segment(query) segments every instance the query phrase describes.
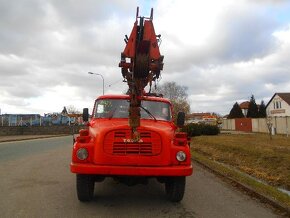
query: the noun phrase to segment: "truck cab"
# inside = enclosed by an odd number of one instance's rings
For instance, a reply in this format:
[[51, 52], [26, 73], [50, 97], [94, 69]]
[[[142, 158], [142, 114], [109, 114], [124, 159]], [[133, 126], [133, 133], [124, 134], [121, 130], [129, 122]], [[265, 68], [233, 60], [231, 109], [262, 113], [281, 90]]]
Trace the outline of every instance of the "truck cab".
[[[70, 167], [72, 173], [76, 173], [76, 182], [78, 199], [81, 201], [88, 201], [92, 200], [94, 193], [94, 186], [95, 182], [100, 182], [109, 176], [118, 181], [129, 185], [133, 185], [142, 183], [146, 184], [149, 178], [155, 178], [160, 182], [165, 184], [165, 191], [168, 199], [174, 202], [181, 201], [184, 195], [186, 176], [190, 176], [192, 172], [189, 143], [186, 133], [180, 132], [178, 126], [174, 125], [172, 114], [172, 106], [169, 100], [164, 98], [152, 96], [143, 96], [140, 109], [140, 126], [137, 130], [140, 137], [132, 137], [132, 131], [128, 123], [130, 97], [127, 95], [104, 95], [96, 99], [91, 117], [86, 129], [81, 130], [73, 145], [72, 160]], [[184, 121], [184, 114], [180, 113], [178, 118], [180, 126]], [[87, 110], [84, 110], [84, 121], [86, 117]]]

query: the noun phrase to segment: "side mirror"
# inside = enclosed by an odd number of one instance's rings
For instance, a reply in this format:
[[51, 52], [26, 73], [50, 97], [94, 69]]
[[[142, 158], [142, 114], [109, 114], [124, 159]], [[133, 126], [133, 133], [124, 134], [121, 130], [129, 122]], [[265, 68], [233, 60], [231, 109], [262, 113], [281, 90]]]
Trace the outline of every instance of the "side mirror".
[[83, 113], [82, 117], [84, 122], [87, 122], [89, 118], [89, 113], [88, 108], [83, 108]]
[[177, 126], [181, 128], [182, 127], [184, 126], [185, 120], [185, 113], [183, 112], [179, 112], [177, 118]]

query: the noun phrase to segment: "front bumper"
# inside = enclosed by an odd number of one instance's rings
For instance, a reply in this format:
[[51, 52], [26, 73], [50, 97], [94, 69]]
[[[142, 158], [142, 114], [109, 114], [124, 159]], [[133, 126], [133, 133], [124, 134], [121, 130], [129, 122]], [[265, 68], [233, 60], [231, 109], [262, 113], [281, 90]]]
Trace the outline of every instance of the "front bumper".
[[81, 163], [71, 163], [70, 167], [72, 173], [85, 174], [90, 174], [110, 176], [116, 175], [133, 176], [188, 176], [192, 174], [193, 170], [193, 169], [192, 165], [167, 166], [152, 167], [142, 166], [115, 166], [101, 165], [97, 165]]

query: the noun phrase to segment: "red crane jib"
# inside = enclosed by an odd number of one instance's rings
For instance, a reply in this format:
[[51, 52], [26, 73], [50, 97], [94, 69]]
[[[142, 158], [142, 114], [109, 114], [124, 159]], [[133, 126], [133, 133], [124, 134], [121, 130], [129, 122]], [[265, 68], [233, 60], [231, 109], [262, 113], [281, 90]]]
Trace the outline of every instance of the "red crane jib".
[[145, 17], [138, 17], [139, 8], [137, 8], [136, 20], [135, 22], [129, 38], [126, 36], [125, 41], [126, 45], [124, 50], [121, 54], [121, 60], [119, 64], [124, 80], [128, 85], [128, 93], [130, 96], [129, 121], [129, 126], [132, 127], [133, 138], [137, 138], [137, 129], [140, 125], [140, 109], [142, 98], [145, 93], [145, 88], [149, 83], [150, 87], [149, 94], [151, 90], [152, 82], [159, 78], [160, 72], [163, 68], [163, 60], [164, 56], [161, 55], [159, 49], [159, 45], [161, 41], [160, 36], [155, 34], [153, 23], [153, 9], [151, 9], [151, 14], [149, 18]]
[[[140, 78], [145, 79], [142, 89], [149, 83], [153, 81], [160, 76], [160, 72], [163, 68], [163, 59], [164, 57], [160, 54], [158, 42], [161, 36], [156, 34], [154, 28], [152, 20], [153, 20], [153, 9], [151, 9], [151, 13], [150, 18], [142, 17], [138, 17], [139, 10], [137, 7], [137, 13], [135, 22], [129, 38], [126, 36], [125, 40], [126, 44], [124, 51], [121, 54], [121, 60], [118, 66], [122, 68], [122, 73], [123, 77], [129, 81]], [[129, 59], [131, 60], [129, 62], [125, 61]], [[131, 75], [127, 75], [129, 71]]]
[[[154, 60], [158, 60], [160, 57], [160, 53], [154, 28], [153, 24], [151, 20], [145, 20], [144, 23], [143, 42], [151, 43], [149, 44], [150, 46], [149, 55], [150, 59]], [[123, 52], [124, 55], [129, 58], [134, 58], [136, 53], [137, 29], [137, 20], [134, 24], [133, 28], [131, 33], [127, 44]]]

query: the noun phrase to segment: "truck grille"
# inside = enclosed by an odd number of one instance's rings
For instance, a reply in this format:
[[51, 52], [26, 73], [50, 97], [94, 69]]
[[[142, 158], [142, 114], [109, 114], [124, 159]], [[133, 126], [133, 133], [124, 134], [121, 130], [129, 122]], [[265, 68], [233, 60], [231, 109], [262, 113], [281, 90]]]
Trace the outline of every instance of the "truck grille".
[[158, 133], [150, 131], [141, 131], [140, 134], [140, 141], [138, 142], [133, 142], [130, 138], [130, 130], [119, 130], [117, 131], [112, 131], [108, 133], [105, 137], [104, 144], [104, 149], [105, 153], [116, 155], [138, 155], [149, 156], [156, 155], [160, 154], [161, 150], [161, 139]]

